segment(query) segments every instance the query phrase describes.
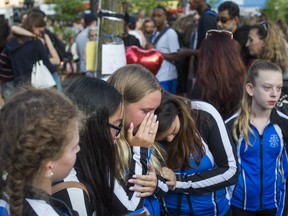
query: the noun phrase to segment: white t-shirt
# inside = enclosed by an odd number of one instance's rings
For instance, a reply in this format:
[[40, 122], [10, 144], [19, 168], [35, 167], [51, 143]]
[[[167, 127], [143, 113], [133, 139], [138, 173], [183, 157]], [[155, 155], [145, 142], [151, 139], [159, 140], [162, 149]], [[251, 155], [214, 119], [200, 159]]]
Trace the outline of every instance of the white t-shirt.
[[[156, 49], [162, 53], [167, 54], [169, 54], [177, 52], [180, 48], [177, 32], [171, 28], [169, 28], [161, 37], [158, 41], [156, 45]], [[160, 82], [165, 81], [174, 80], [172, 79], [177, 79], [178, 75], [177, 74], [176, 66], [172, 63], [166, 60], [163, 60], [162, 64], [156, 76], [156, 77]], [[156, 33], [153, 39], [154, 40], [160, 32], [156, 32]]]

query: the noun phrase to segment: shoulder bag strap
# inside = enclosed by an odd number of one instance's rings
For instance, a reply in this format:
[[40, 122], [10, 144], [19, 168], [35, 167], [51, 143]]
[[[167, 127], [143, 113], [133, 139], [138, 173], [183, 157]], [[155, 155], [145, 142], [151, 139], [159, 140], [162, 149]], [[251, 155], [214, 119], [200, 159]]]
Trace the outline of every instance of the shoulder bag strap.
[[169, 25], [168, 27], [167, 25], [166, 28], [159, 33], [154, 40], [151, 41], [153, 41], [153, 45], [156, 46], [156, 45], [159, 40], [165, 33], [168, 29], [170, 29]]
[[62, 190], [69, 188], [77, 188], [81, 189], [85, 192], [88, 197], [89, 200], [90, 198], [90, 196], [88, 190], [85, 185], [79, 182], [73, 181], [69, 181], [65, 182], [62, 182], [52, 186], [52, 194], [54, 194]]

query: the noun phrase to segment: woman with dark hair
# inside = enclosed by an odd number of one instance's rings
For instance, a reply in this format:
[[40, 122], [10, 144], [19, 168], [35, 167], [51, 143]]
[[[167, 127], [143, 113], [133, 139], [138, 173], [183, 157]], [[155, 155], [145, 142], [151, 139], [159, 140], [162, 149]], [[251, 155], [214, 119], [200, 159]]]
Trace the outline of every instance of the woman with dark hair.
[[233, 36], [231, 32], [223, 30], [210, 30], [206, 33], [206, 37], [203, 41], [200, 48], [198, 73], [197, 72], [195, 85], [190, 96], [193, 99], [200, 99], [213, 105], [218, 111], [224, 119], [225, 119], [231, 115], [237, 110], [242, 94], [242, 88], [246, 71], [246, 69], [241, 57], [241, 48], [237, 41], [233, 40]]
[[[136, 185], [124, 183], [120, 176], [117, 166], [122, 162], [118, 161], [116, 140], [120, 139], [120, 134], [123, 124], [123, 114], [124, 110], [122, 102], [122, 96], [113, 86], [102, 80], [94, 78], [82, 77], [75, 80], [65, 91], [68, 96], [79, 108], [85, 114], [86, 120], [83, 129], [80, 135], [80, 143], [81, 151], [78, 155], [74, 169], [63, 182], [72, 181], [80, 182], [87, 188], [88, 193], [78, 188], [72, 187], [54, 194], [54, 196], [67, 202], [74, 210], [78, 211], [81, 216], [97, 214], [98, 215], [122, 215], [135, 210], [143, 205], [143, 198], [136, 195], [139, 193], [128, 189]], [[146, 174], [147, 169], [146, 160], [148, 152], [147, 148], [134, 147], [131, 151], [132, 157], [129, 166], [129, 170], [125, 173], [128, 179], [135, 174]], [[151, 124], [153, 118], [146, 118], [146, 123]]]
[[31, 83], [31, 74], [33, 65], [38, 61], [41, 60], [51, 73], [56, 71], [56, 67], [51, 64], [51, 62], [55, 63], [59, 62], [59, 57], [55, 58], [56, 62], [50, 61], [46, 48], [42, 42], [39, 38], [46, 38], [44, 39], [49, 50], [50, 50], [49, 46], [53, 46], [50, 40], [47, 35], [44, 35], [44, 32], [46, 24], [45, 20], [42, 14], [38, 13], [30, 13], [21, 26], [32, 33], [38, 37], [34, 37], [21, 35], [14, 35], [7, 43], [6, 48], [7, 52], [10, 56], [14, 80], [14, 84], [19, 85], [23, 83]]
[[220, 115], [215, 108], [206, 102], [196, 101], [191, 102], [185, 98], [174, 95], [168, 93], [164, 93], [160, 105], [154, 113], [158, 115], [159, 125], [156, 140], [162, 144], [166, 151], [167, 157], [166, 159], [167, 167], [173, 170], [176, 176], [176, 185], [169, 187], [169, 192], [164, 198], [162, 212], [168, 215], [191, 215], [200, 216], [213, 215], [226, 216], [231, 215], [229, 202], [229, 198], [226, 187], [235, 184], [237, 180], [237, 165], [234, 152], [224, 123]]

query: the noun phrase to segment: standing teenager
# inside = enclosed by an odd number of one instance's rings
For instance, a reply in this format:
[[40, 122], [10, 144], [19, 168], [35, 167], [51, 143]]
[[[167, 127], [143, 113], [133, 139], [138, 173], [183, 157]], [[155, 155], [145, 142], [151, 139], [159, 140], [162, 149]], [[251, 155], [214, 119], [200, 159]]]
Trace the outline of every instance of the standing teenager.
[[249, 70], [245, 85], [245, 89], [242, 100], [239, 112], [226, 121], [227, 126], [232, 133], [237, 147], [237, 151], [239, 166], [239, 175], [237, 183], [234, 188], [231, 201], [233, 215], [239, 216], [254, 215], [287, 215], [286, 179], [288, 174], [287, 153], [286, 145], [288, 137], [288, 117], [275, 109], [276, 103], [280, 96], [283, 83], [283, 77], [281, 68], [273, 63], [262, 60], [256, 60], [252, 65]]

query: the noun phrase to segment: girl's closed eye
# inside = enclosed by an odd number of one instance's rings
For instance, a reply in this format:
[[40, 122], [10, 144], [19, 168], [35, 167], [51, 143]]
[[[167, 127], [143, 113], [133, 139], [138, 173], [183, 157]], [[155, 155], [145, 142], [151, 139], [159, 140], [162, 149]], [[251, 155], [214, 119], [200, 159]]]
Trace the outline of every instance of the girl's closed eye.
[[272, 87], [270, 86], [264, 86], [264, 90], [267, 91], [271, 90]]

